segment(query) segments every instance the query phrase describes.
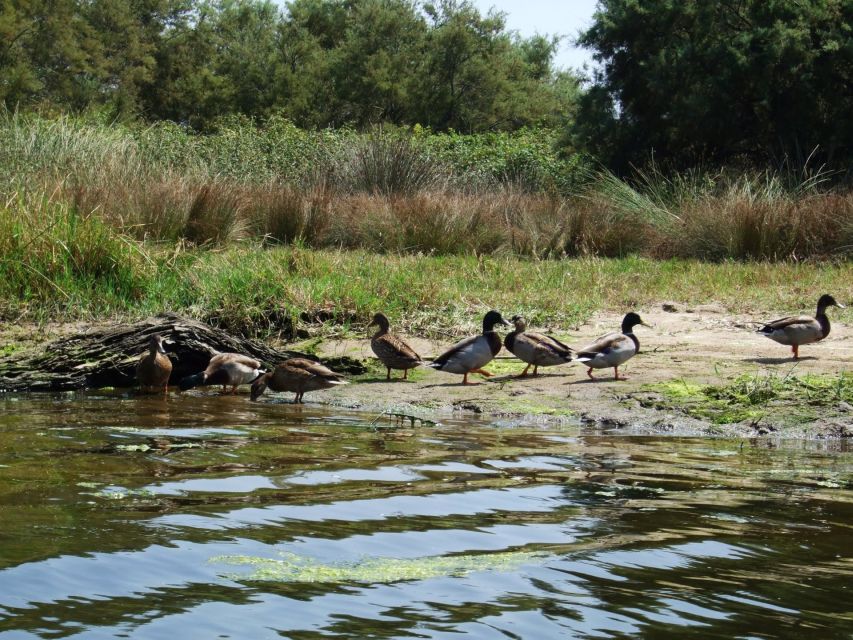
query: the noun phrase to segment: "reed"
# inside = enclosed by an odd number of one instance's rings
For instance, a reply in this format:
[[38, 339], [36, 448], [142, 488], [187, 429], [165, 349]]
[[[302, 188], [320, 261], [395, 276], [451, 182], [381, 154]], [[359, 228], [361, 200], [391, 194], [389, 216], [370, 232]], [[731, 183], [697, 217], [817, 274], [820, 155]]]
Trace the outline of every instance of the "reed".
[[[529, 256], [543, 259], [577, 256], [680, 258], [758, 260], [839, 259], [853, 255], [853, 191], [831, 186], [823, 173], [796, 175], [776, 172], [699, 171], [669, 175], [653, 165], [624, 180], [605, 171], [589, 172], [575, 162], [560, 163], [538, 140], [526, 134], [513, 138], [380, 130], [361, 134], [350, 131], [309, 133], [274, 118], [263, 128], [241, 122], [225, 124], [219, 132], [208, 136], [194, 135], [172, 124], [124, 129], [65, 117], [52, 120], [6, 113], [0, 119], [0, 197], [15, 199], [19, 193], [50, 193], [50, 202], [82, 216], [94, 216], [123, 236], [161, 243], [221, 247], [247, 239], [276, 244], [298, 243], [315, 248], [343, 247], [382, 252]], [[38, 218], [39, 198], [27, 198], [16, 206], [35, 206], [27, 215]]]

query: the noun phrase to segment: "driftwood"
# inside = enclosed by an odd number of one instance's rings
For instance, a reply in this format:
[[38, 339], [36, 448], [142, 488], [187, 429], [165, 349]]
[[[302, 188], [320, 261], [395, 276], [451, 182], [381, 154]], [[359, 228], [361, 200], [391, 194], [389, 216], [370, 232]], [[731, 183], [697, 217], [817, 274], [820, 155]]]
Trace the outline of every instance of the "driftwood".
[[[170, 314], [165, 314], [133, 324], [100, 328], [56, 341], [45, 346], [42, 352], [25, 357], [15, 354], [0, 359], [0, 391], [61, 391], [111, 387], [127, 387], [135, 385], [135, 368], [140, 355], [147, 351], [150, 335], [160, 334], [173, 344], [166, 348], [173, 367], [169, 385], [176, 384], [181, 378], [203, 370], [214, 352], [236, 352], [252, 356], [269, 366], [291, 357], [302, 357], [317, 360], [308, 355], [290, 350], [276, 350], [256, 341], [236, 337], [202, 323]], [[322, 361], [340, 373], [361, 373], [365, 368], [358, 362], [347, 357]]]

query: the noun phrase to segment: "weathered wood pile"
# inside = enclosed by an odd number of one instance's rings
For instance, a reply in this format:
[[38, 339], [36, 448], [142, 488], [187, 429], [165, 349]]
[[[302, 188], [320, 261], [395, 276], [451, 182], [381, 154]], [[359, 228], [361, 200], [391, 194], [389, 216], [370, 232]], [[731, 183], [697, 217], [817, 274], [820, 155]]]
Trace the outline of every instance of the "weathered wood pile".
[[[275, 350], [259, 342], [233, 336], [203, 323], [171, 314], [164, 314], [129, 325], [119, 325], [96, 329], [50, 343], [39, 353], [23, 357], [17, 353], [0, 359], [0, 392], [81, 390], [89, 388], [126, 387], [135, 385], [135, 368], [140, 355], [147, 351], [150, 335], [159, 334], [174, 343], [166, 349], [173, 364], [170, 385], [205, 368], [211, 356], [217, 352], [235, 352], [252, 356], [269, 366], [291, 357], [311, 357], [305, 354], [289, 350]], [[365, 370], [361, 364], [351, 359], [337, 359], [323, 362], [341, 372], [359, 373]]]

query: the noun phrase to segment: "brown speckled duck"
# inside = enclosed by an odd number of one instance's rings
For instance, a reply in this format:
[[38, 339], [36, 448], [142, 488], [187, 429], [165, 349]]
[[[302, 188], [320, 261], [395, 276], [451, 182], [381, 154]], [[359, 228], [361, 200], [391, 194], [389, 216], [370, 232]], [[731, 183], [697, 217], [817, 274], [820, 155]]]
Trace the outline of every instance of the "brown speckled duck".
[[572, 349], [555, 338], [539, 333], [526, 331], [526, 322], [523, 317], [517, 315], [512, 318], [515, 330], [504, 337], [504, 347], [528, 365], [519, 377], [527, 376], [530, 366], [534, 367], [532, 375], [537, 376], [538, 366], [553, 366], [570, 362], [572, 358]]
[[152, 393], [162, 390], [164, 394], [168, 392], [168, 383], [172, 370], [172, 364], [166, 353], [164, 346], [166, 342], [162, 336], [155, 334], [149, 338], [149, 351], [141, 356], [136, 367], [136, 378], [142, 392], [148, 392]]
[[276, 365], [273, 370], [262, 375], [253, 382], [251, 389], [251, 400], [257, 399], [268, 387], [274, 391], [295, 392], [294, 404], [302, 404], [304, 392], [326, 389], [334, 386], [348, 384], [341, 374], [334, 372], [320, 363], [301, 358], [291, 358]]
[[400, 369], [404, 371], [403, 379], [407, 379], [408, 370], [418, 367], [423, 363], [419, 355], [400, 337], [389, 332], [390, 324], [388, 318], [380, 312], [374, 315], [368, 327], [378, 326], [378, 330], [371, 338], [371, 348], [377, 357], [387, 369], [387, 380], [391, 380], [391, 369]]
[[798, 350], [800, 345], [817, 342], [827, 337], [830, 332], [830, 323], [826, 311], [827, 307], [832, 306], [844, 309], [844, 305], [839, 304], [830, 294], [824, 294], [818, 299], [816, 316], [814, 317], [804, 315], [787, 317], [772, 321], [762, 326], [757, 332], [781, 344], [791, 346], [794, 360], [799, 358]]

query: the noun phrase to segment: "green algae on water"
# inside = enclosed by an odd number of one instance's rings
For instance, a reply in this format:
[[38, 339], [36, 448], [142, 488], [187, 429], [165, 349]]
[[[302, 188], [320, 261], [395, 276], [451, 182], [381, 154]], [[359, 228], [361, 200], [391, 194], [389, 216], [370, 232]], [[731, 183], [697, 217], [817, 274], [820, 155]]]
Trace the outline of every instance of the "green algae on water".
[[469, 555], [434, 556], [404, 559], [385, 557], [365, 558], [355, 562], [341, 563], [323, 563], [314, 559], [290, 553], [282, 553], [280, 559], [245, 556], [219, 556], [211, 558], [210, 562], [254, 567], [253, 572], [245, 574], [227, 574], [228, 579], [251, 581], [331, 583], [353, 582], [370, 583], [387, 583], [463, 575], [479, 571], [512, 571], [524, 564], [543, 561], [544, 554], [529, 552], [504, 552], [500, 553]]

